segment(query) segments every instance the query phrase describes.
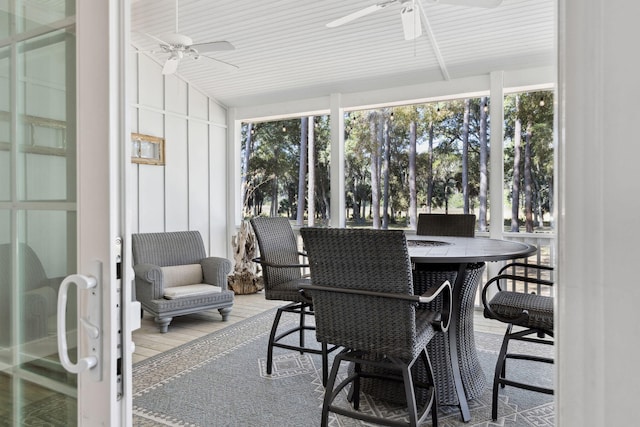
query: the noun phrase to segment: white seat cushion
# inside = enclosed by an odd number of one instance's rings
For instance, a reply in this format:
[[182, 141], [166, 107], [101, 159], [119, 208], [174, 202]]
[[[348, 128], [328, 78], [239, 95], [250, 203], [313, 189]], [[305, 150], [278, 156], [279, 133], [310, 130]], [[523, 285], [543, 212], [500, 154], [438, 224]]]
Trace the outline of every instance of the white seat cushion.
[[164, 296], [167, 299], [175, 299], [179, 298], [197, 296], [210, 294], [217, 293], [221, 293], [221, 288], [217, 286], [206, 284], [193, 284], [191, 285], [187, 285], [177, 286], [166, 288], [165, 287]]
[[203, 276], [201, 264], [190, 264], [184, 265], [161, 267], [163, 273], [164, 285], [164, 298], [169, 299], [173, 299], [218, 293], [222, 292], [220, 287], [203, 283]]

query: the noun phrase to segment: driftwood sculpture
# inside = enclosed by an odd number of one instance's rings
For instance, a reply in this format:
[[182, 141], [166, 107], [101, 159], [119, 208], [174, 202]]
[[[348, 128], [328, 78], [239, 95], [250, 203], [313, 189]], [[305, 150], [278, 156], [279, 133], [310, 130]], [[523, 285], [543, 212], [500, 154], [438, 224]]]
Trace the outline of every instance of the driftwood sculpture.
[[232, 238], [232, 245], [234, 252], [234, 258], [235, 264], [233, 274], [228, 277], [228, 284], [235, 294], [248, 294], [257, 292], [264, 289], [263, 278], [257, 274], [259, 265], [251, 260], [256, 257], [256, 238], [248, 221], [242, 221], [238, 234]]

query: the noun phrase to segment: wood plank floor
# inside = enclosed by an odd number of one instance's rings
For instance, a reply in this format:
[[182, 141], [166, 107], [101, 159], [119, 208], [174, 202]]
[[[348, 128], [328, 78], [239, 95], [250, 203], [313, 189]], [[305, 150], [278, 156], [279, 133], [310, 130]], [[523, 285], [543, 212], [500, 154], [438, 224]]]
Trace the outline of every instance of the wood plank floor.
[[[169, 332], [161, 334], [151, 316], [146, 312], [141, 323], [141, 328], [133, 332], [133, 338], [135, 345], [133, 361], [135, 363], [169, 350], [203, 336], [222, 329], [247, 318], [251, 317], [271, 308], [282, 305], [286, 302], [266, 300], [263, 293], [259, 292], [255, 294], [236, 296], [233, 308], [226, 322], [222, 322], [219, 313], [215, 310], [192, 315], [181, 316], [174, 318], [169, 326]], [[481, 311], [476, 311], [474, 320], [475, 330], [503, 335], [506, 327], [501, 323], [483, 318]]]

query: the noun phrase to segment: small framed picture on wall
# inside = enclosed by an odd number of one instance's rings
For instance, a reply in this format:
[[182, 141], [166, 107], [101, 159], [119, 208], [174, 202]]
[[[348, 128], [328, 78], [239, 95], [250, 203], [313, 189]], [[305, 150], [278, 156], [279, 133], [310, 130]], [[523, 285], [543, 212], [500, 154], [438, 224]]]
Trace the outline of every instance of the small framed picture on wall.
[[131, 155], [133, 163], [156, 165], [165, 165], [164, 150], [164, 138], [162, 138], [136, 133], [132, 133], [131, 138], [132, 145], [131, 146]]

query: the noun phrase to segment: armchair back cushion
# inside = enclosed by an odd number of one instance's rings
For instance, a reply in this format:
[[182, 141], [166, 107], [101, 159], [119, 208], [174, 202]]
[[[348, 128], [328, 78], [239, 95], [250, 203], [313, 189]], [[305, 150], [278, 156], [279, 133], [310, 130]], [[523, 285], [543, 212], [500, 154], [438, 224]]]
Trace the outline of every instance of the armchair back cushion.
[[161, 267], [161, 270], [163, 274], [165, 288], [172, 287], [176, 287], [195, 284], [199, 284], [203, 283], [203, 279], [202, 266], [199, 264], [191, 264], [175, 266]]

